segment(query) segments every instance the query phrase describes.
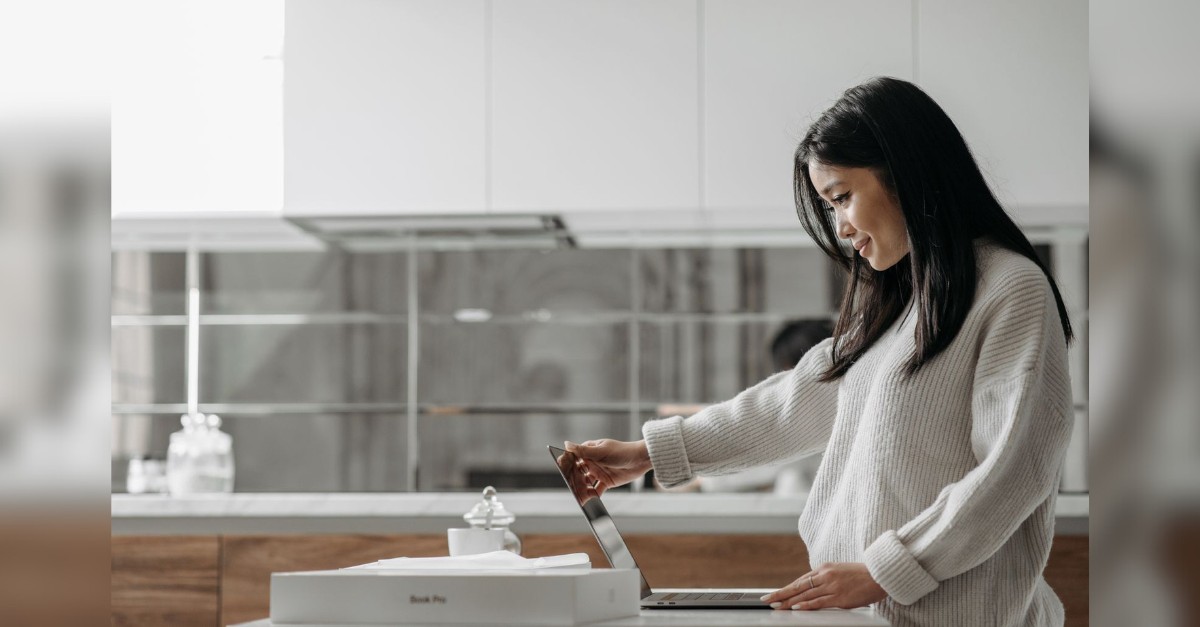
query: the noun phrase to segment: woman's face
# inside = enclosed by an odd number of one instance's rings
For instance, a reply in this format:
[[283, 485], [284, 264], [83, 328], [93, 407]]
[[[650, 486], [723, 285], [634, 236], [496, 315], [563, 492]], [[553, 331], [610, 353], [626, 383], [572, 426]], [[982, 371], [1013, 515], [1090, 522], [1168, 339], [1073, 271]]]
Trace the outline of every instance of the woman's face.
[[813, 161], [809, 166], [809, 177], [817, 193], [824, 199], [835, 214], [837, 235], [850, 243], [858, 253], [877, 271], [887, 270], [911, 252], [905, 221], [897, 200], [889, 191], [873, 169], [862, 167], [839, 167]]

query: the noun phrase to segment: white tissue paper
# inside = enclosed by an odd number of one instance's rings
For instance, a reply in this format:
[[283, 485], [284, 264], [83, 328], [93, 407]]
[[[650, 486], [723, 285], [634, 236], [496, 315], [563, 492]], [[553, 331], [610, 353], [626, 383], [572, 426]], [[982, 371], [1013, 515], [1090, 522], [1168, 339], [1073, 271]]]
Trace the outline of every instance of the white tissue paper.
[[347, 569], [389, 570], [488, 571], [548, 569], [561, 568], [591, 568], [590, 558], [585, 552], [534, 558], [525, 558], [509, 551], [500, 550], [481, 554], [458, 556], [409, 558], [405, 557], [386, 559], [366, 564], [351, 567]]

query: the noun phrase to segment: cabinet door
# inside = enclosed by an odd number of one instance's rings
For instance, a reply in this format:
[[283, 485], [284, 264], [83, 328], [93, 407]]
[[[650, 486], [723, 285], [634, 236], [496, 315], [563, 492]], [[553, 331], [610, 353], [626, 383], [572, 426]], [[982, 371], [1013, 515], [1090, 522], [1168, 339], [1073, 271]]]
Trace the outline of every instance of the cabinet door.
[[220, 595], [220, 539], [216, 536], [113, 536], [111, 542], [111, 624], [116, 626], [169, 625], [210, 627], [219, 623]]
[[485, 208], [485, 6], [483, 0], [294, 0], [286, 4], [286, 39], [284, 77], [285, 213], [290, 216], [482, 212]]
[[698, 206], [698, 97], [697, 10], [696, 0], [657, 0], [653, 2], [610, 2], [602, 0], [508, 0], [493, 3], [492, 207], [501, 212], [554, 212], [600, 209], [693, 209]]
[[139, 0], [119, 4], [119, 16], [126, 24], [139, 24], [113, 39], [116, 72], [112, 86], [112, 216], [117, 217], [202, 217], [240, 215], [279, 216], [282, 203], [281, 49], [283, 37], [282, 3], [267, 1], [185, 3]]
[[704, 0], [704, 160], [705, 205], [719, 225], [725, 215], [756, 215], [761, 224], [800, 227], [795, 215], [792, 188], [794, 150], [810, 123], [846, 89], [874, 76], [887, 75], [912, 80], [911, 3], [891, 0], [851, 0], [834, 3], [812, 0]]
[[918, 76], [922, 87], [944, 107], [966, 138], [999, 199], [1021, 224], [1087, 223], [1089, 121], [1088, 6], [1085, 0], [981, 2], [963, 2], [956, 0], [921, 0], [918, 4]]

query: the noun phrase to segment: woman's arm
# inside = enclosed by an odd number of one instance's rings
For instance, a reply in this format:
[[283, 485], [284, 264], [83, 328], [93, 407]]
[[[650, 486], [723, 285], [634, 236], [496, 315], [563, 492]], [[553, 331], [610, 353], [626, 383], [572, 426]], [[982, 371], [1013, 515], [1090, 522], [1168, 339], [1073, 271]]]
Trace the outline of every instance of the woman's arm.
[[812, 348], [792, 370], [778, 373], [737, 395], [734, 399], [709, 407], [689, 418], [675, 417], [647, 422], [642, 429], [658, 482], [667, 487], [672, 487], [690, 480], [697, 474], [725, 474], [822, 450], [828, 442], [836, 415], [838, 382], [819, 382], [818, 377], [829, 365], [833, 339], [829, 338]]
[[1014, 282], [1013, 289], [998, 306], [984, 334], [972, 392], [971, 443], [979, 463], [960, 480], [945, 487], [931, 505], [899, 529], [886, 531], [865, 550], [865, 561], [873, 578], [900, 604], [910, 604], [937, 588], [939, 582], [978, 566], [1001, 548], [1021, 524], [1055, 492], [1073, 421], [1065, 343], [1054, 300], [1047, 283], [1039, 273]]

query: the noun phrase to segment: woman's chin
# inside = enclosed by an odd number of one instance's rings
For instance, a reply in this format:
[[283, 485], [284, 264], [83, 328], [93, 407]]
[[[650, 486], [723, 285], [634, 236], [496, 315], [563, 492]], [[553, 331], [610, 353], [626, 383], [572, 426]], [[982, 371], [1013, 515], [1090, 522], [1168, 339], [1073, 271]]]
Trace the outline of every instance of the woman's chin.
[[865, 257], [865, 259], [870, 266], [876, 271], [882, 272], [896, 265], [903, 257], [885, 262], [874, 256], [869, 257]]

